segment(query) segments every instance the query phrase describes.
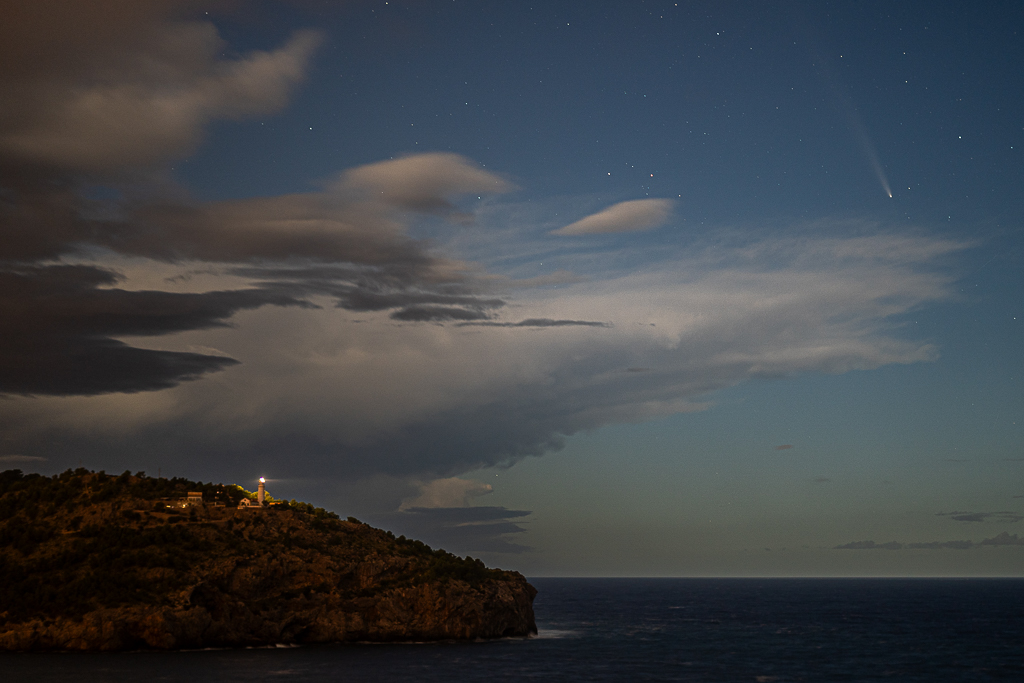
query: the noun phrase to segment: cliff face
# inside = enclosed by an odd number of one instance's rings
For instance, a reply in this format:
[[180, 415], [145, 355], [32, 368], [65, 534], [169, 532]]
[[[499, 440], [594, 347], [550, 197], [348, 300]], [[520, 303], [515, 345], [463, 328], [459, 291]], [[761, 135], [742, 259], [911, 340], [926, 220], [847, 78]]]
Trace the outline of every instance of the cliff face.
[[[454, 556], [306, 505], [254, 510], [236, 510], [237, 499], [246, 494], [238, 488], [126, 475], [114, 478], [81, 470], [51, 478], [8, 472], [0, 474], [0, 612], [0, 650], [74, 650], [167, 649], [264, 644], [495, 638], [536, 633], [531, 603], [536, 592], [519, 573], [487, 569], [480, 561]], [[186, 491], [203, 491], [206, 504], [171, 508]]]

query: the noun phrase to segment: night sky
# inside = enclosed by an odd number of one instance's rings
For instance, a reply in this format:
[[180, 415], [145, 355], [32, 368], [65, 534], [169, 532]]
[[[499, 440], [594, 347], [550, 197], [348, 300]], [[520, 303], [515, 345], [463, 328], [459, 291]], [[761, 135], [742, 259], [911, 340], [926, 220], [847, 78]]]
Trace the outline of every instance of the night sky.
[[720, 576], [1023, 575], [1024, 563], [1024, 6], [1019, 2], [540, 2], [452, 0], [242, 2], [3, 0], [0, 30], [0, 467], [51, 474], [79, 466], [254, 486], [265, 475], [272, 496], [304, 500], [527, 575]]

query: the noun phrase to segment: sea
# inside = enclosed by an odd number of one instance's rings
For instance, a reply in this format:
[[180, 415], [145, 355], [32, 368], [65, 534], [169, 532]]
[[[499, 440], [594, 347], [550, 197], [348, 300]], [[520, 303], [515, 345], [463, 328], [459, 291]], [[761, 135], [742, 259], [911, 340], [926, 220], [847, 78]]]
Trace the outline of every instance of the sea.
[[0, 680], [5, 683], [210, 681], [225, 682], [387, 682], [638, 681], [735, 682], [755, 683], [888, 681], [942, 683], [965, 681], [1024, 681], [1024, 579], [653, 579], [531, 578], [538, 591], [535, 608], [539, 632], [536, 637], [477, 642], [330, 645], [174, 652], [18, 654], [0, 654]]

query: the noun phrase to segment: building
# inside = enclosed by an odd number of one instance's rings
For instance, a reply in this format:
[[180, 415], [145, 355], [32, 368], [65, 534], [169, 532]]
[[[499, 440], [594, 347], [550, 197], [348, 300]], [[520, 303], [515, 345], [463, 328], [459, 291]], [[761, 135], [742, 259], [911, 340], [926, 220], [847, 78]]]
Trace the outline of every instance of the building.
[[188, 492], [186, 497], [184, 497], [177, 499], [176, 503], [169, 503], [166, 507], [175, 507], [186, 508], [192, 506], [198, 506], [203, 505], [203, 496], [202, 492]]
[[265, 478], [260, 477], [257, 492], [257, 501], [247, 498], [243, 498], [238, 505], [238, 509], [261, 509], [267, 507], [268, 505], [266, 501]]

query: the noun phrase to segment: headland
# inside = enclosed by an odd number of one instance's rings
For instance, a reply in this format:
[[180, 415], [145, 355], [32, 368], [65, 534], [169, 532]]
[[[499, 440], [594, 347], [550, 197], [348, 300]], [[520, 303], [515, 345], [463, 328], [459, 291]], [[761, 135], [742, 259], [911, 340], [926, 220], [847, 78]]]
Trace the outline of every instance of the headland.
[[142, 473], [114, 475], [80, 469], [49, 477], [12, 470], [0, 473], [0, 623], [0, 650], [15, 651], [180, 649], [364, 641], [424, 641], [486, 639], [536, 634], [532, 603], [536, 591], [520, 573], [487, 568], [481, 561], [454, 555], [301, 502], [257, 501], [257, 495], [237, 486], [148, 477]]

